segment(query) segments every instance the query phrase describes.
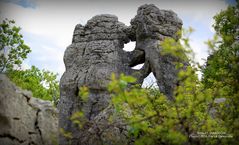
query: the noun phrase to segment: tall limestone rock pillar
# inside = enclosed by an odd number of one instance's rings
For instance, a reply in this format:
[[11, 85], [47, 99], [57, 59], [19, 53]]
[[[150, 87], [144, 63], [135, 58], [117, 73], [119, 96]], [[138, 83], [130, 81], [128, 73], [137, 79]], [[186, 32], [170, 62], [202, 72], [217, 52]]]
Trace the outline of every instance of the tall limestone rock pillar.
[[[60, 136], [60, 144], [64, 145], [70, 142], [71, 144], [94, 144], [98, 143], [97, 139], [93, 139], [90, 143], [89, 139], [93, 137], [89, 133], [90, 127], [84, 126], [84, 129], [80, 129], [69, 119], [76, 111], [83, 111], [86, 118], [90, 121], [95, 119], [97, 115], [107, 107], [110, 100], [110, 96], [107, 91], [107, 86], [110, 81], [111, 74], [114, 73], [118, 75], [122, 73], [129, 75], [135, 75], [142, 84], [144, 77], [148, 76], [149, 70], [144, 67], [140, 70], [134, 70], [130, 67], [144, 62], [144, 55], [143, 51], [139, 51], [127, 52], [123, 50], [124, 44], [125, 43], [129, 42], [128, 29], [123, 23], [119, 22], [117, 17], [112, 15], [97, 15], [88, 21], [85, 27], [79, 24], [75, 27], [72, 44], [66, 49], [64, 56], [64, 61], [66, 69], [60, 81], [61, 98], [58, 106], [60, 114], [59, 117], [59, 127], [63, 129], [64, 131], [69, 132], [73, 135], [72, 139], [68, 139], [64, 136]], [[79, 89], [84, 86], [88, 87], [89, 92], [88, 102], [84, 102], [79, 95], [78, 97]]]
[[161, 45], [162, 41], [166, 38], [172, 38], [178, 41], [179, 37], [178, 33], [182, 28], [182, 20], [178, 17], [176, 13], [170, 10], [161, 10], [152, 4], [139, 6], [136, 16], [131, 20], [131, 24], [132, 30], [135, 34], [136, 44], [136, 50], [144, 51], [145, 55], [145, 61], [149, 63], [149, 66], [157, 81], [158, 86], [160, 91], [164, 94], [171, 100], [173, 99], [173, 91], [177, 84], [177, 74], [179, 70], [176, 69], [175, 62], [182, 62], [186, 67], [189, 63], [169, 54], [165, 55], [162, 54], [163, 49]]

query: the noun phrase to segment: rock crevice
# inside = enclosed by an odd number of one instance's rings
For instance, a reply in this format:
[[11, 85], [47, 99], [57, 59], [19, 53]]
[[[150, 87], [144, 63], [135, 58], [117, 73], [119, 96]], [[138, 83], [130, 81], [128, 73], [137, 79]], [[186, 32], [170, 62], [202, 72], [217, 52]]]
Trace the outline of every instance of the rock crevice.
[[[5, 138], [12, 140], [13, 142], [17, 142], [18, 144], [22, 144], [27, 140], [20, 140], [20, 139], [16, 137], [11, 135], [12, 134], [0, 134], [0, 138]], [[0, 139], [0, 140], [1, 140], [2, 139]]]
[[37, 132], [38, 135], [39, 133], [41, 144], [44, 144], [44, 141], [42, 136], [42, 132], [39, 125], [39, 113], [42, 111], [39, 109], [37, 109], [36, 114], [36, 119], [35, 120], [34, 127]]

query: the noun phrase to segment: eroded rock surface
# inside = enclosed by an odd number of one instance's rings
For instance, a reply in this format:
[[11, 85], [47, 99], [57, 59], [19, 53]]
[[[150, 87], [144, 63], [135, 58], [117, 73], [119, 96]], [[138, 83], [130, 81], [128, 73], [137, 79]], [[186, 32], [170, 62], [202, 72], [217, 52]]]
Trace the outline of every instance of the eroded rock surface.
[[[107, 90], [107, 86], [110, 81], [111, 74], [115, 73], [117, 77], [121, 73], [128, 75], [132, 75], [138, 78], [138, 83], [142, 82], [149, 72], [148, 71], [147, 65], [140, 70], [134, 70], [130, 68], [144, 61], [144, 53], [140, 51], [127, 52], [123, 50], [124, 44], [129, 42], [128, 27], [119, 21], [117, 17], [113, 15], [98, 15], [89, 20], [85, 26], [78, 24], [75, 28], [72, 44], [65, 50], [64, 61], [66, 68], [66, 70], [62, 77], [60, 82], [61, 94], [60, 102], [58, 106], [60, 113], [59, 127], [63, 129], [67, 132], [72, 132], [73, 138], [69, 140], [63, 136], [60, 137], [60, 144], [66, 144], [70, 142], [73, 144], [92, 144], [103, 143], [96, 140], [101, 139], [101, 135], [90, 132], [91, 126], [87, 127], [85, 124], [84, 129], [80, 129], [69, 119], [75, 112], [82, 111], [89, 122], [94, 121], [98, 114], [108, 107], [111, 95], [110, 96]], [[85, 85], [89, 90], [88, 102], [84, 102], [79, 95], [79, 89]], [[93, 143], [88, 140], [94, 138]], [[118, 137], [121, 135], [119, 132]]]
[[4, 74], [0, 74], [0, 144], [3, 145], [52, 145], [57, 144], [58, 138], [58, 111], [53, 107], [52, 103], [48, 101], [44, 101], [36, 98], [33, 98], [31, 92], [26, 91], [19, 88], [8, 79]]
[[[72, 44], [65, 50], [64, 61], [66, 69], [61, 79], [60, 84], [61, 95], [60, 102], [58, 106], [60, 112], [59, 123], [59, 127], [67, 133], [71, 133], [72, 137], [61, 135], [59, 140], [61, 145], [65, 145], [70, 143], [74, 145], [80, 144], [85, 145], [115, 145], [130, 144], [130, 140], [127, 135], [127, 126], [123, 125], [123, 120], [116, 116], [115, 119], [117, 123], [112, 124], [108, 121], [110, 116], [114, 113], [114, 108], [109, 105], [111, 97], [107, 90], [107, 86], [110, 81], [111, 74], [115, 72], [116, 76], [122, 73], [136, 77], [138, 81], [137, 83], [141, 84], [146, 76], [151, 72], [153, 72], [157, 80], [161, 92], [168, 96], [171, 99], [174, 88], [176, 84], [177, 71], [175, 68], [174, 62], [179, 60], [171, 56], [165, 56], [161, 55], [161, 48], [160, 43], [167, 37], [178, 39], [177, 31], [181, 29], [182, 22], [174, 12], [166, 10], [159, 10], [155, 5], [144, 5], [139, 8], [136, 16], [131, 22], [131, 26], [128, 27], [119, 21], [117, 17], [113, 15], [98, 15], [89, 20], [85, 26], [79, 24], [75, 27]], [[87, 122], [80, 128], [70, 119], [73, 114], [80, 111], [84, 112]], [[89, 96], [86, 103], [79, 94], [79, 89], [85, 85], [89, 90]], [[130, 41], [136, 41], [135, 51], [127, 52], [123, 50], [124, 44]], [[144, 66], [139, 70], [133, 70], [132, 67], [144, 62]]]
[[136, 34], [132, 38], [136, 40], [136, 46], [135, 50], [140, 50], [144, 51], [145, 55], [145, 62], [147, 62], [157, 81], [160, 91], [163, 93], [172, 101], [173, 91], [177, 83], [177, 74], [179, 70], [176, 69], [175, 62], [180, 62], [187, 66], [187, 63], [171, 55], [162, 55], [162, 49], [161, 42], [166, 38], [174, 38], [176, 41], [180, 37], [177, 32], [181, 30], [182, 26], [182, 22], [180, 18], [178, 18], [177, 14], [170, 10], [160, 10], [154, 4], [146, 5], [139, 6], [136, 17], [131, 20], [131, 28], [132, 28], [131, 32]]

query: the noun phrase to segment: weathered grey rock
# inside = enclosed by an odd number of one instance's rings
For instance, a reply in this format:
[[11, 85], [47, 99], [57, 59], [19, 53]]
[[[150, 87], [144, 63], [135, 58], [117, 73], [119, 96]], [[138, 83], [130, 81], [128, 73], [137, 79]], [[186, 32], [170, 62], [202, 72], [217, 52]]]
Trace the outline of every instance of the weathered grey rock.
[[[176, 32], [181, 29], [182, 22], [173, 11], [159, 10], [155, 5], [144, 5], [140, 7], [136, 16], [131, 22], [132, 26], [128, 27], [121, 23], [116, 16], [110, 15], [98, 15], [89, 20], [85, 26], [79, 24], [75, 27], [72, 44], [65, 50], [64, 61], [66, 69], [60, 81], [61, 98], [58, 107], [60, 112], [59, 121], [59, 128], [71, 133], [72, 137], [61, 135], [59, 141], [60, 145], [65, 145], [70, 143], [74, 145], [80, 144], [85, 145], [116, 145], [129, 144], [130, 140], [127, 135], [127, 126], [121, 118], [117, 114], [112, 124], [109, 120], [115, 110], [109, 104], [111, 97], [107, 90], [107, 86], [110, 81], [111, 74], [114, 73], [118, 76], [122, 73], [136, 77], [138, 81], [137, 83], [142, 84], [144, 78], [152, 71], [158, 80], [158, 84], [162, 93], [165, 93], [168, 97], [172, 97], [173, 89], [176, 84], [177, 71], [173, 62], [178, 60], [171, 56], [162, 56], [161, 51], [160, 42], [167, 37], [171, 37], [175, 39], [179, 37]], [[81, 128], [77, 127], [70, 119], [73, 113], [83, 111], [86, 120]], [[136, 41], [136, 46], [135, 50], [131, 52], [127, 52], [123, 50], [124, 44], [130, 41]], [[89, 90], [89, 96], [86, 102], [79, 95], [79, 89], [85, 85]], [[132, 67], [144, 62], [143, 68], [139, 70], [133, 70]]]
[[58, 137], [58, 111], [53, 107], [52, 103], [48, 101], [44, 101], [36, 98], [33, 98], [31, 92], [26, 91], [21, 89], [17, 87], [4, 75], [0, 73], [0, 145], [27, 145], [31, 144], [38, 145], [52, 145], [57, 143]]
[[[209, 113], [212, 118], [216, 118], [220, 113], [220, 108], [219, 110], [220, 107], [219, 106], [225, 103], [227, 99], [225, 98], [215, 98], [214, 101], [214, 105], [210, 107], [208, 108], [210, 108]], [[227, 105], [227, 107], [225, 109], [231, 108]]]
[[[116, 144], [106, 139], [102, 139], [102, 136], [99, 136], [99, 132], [89, 135], [92, 125], [86, 125], [81, 129], [77, 128], [73, 122], [69, 118], [76, 112], [83, 111], [88, 122], [96, 122], [96, 127], [103, 123], [94, 121], [97, 117], [108, 105], [111, 98], [107, 90], [107, 86], [110, 81], [111, 74], [114, 73], [118, 76], [122, 73], [128, 75], [132, 75], [138, 78], [138, 83], [142, 83], [144, 78], [150, 73], [147, 65], [140, 70], [133, 70], [131, 67], [140, 63], [144, 60], [144, 53], [140, 51], [127, 52], [123, 50], [124, 44], [125, 43], [129, 42], [128, 31], [127, 33], [128, 28], [123, 23], [119, 22], [117, 17], [112, 15], [98, 15], [89, 20], [85, 26], [78, 24], [75, 28], [72, 44], [65, 50], [64, 61], [66, 68], [66, 70], [61, 79], [60, 83], [61, 97], [58, 107], [60, 112], [59, 127], [64, 129], [67, 132], [71, 132], [73, 136], [72, 139], [68, 139], [63, 136], [60, 137], [60, 144], [64, 145], [70, 142], [73, 144]], [[88, 87], [89, 91], [89, 97], [87, 102], [84, 102], [78, 95], [79, 89], [84, 86]], [[120, 132], [116, 133], [112, 128], [111, 132], [115, 137], [123, 139]], [[92, 140], [92, 138], [97, 138], [104, 141], [99, 142], [99, 140]]]
[[109, 145], [125, 145], [130, 144], [131, 141], [128, 136], [128, 130], [127, 126], [122, 119], [119, 114], [114, 108], [111, 104], [109, 106], [99, 113], [94, 119], [89, 121], [88, 124], [89, 126], [85, 132], [84, 136], [81, 139], [81, 143], [84, 144], [89, 144], [100, 145], [104, 144]]
[[[134, 19], [131, 20], [131, 33], [134, 33], [130, 35], [132, 40], [136, 40], [136, 46], [135, 50], [139, 50], [144, 51], [145, 55], [145, 63], [149, 64], [151, 70], [156, 78], [160, 91], [166, 95], [169, 99], [173, 99], [173, 91], [177, 83], [177, 76], [178, 70], [176, 69], [175, 62], [180, 62], [179, 59], [170, 55], [162, 55], [162, 48], [160, 44], [164, 39], [168, 37], [173, 38], [177, 40], [180, 36], [176, 33], [182, 28], [182, 22], [174, 12], [170, 10], [159, 10], [156, 6], [152, 4], [148, 5], [147, 4], [139, 7], [137, 14]], [[133, 34], [136, 34], [134, 39]]]

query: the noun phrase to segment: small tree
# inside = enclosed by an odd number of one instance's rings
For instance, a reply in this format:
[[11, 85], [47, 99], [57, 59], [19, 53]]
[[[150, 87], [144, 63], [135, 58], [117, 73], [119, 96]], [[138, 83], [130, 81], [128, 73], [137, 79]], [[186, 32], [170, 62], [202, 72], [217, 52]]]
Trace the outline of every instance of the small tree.
[[[117, 111], [118, 114], [124, 118], [129, 126], [129, 135], [135, 139], [135, 144], [138, 145], [171, 144], [173, 145], [188, 144], [192, 145], [197, 144], [220, 144], [224, 142], [224, 139], [218, 138], [214, 138], [212, 133], [217, 132], [221, 133], [227, 131], [220, 118], [214, 118], [210, 111], [214, 108], [218, 106], [218, 105], [214, 103], [215, 98], [220, 97], [218, 93], [223, 90], [217, 90], [220, 88], [205, 89], [203, 84], [199, 80], [196, 74], [198, 70], [197, 64], [191, 59], [191, 66], [187, 66], [187, 69], [182, 69], [178, 74], [179, 85], [175, 88], [174, 95], [175, 100], [171, 101], [167, 100], [165, 96], [156, 89], [145, 89], [132, 86], [131, 88], [127, 88], [127, 84], [136, 81], [132, 77], [121, 75], [118, 81], [113, 75], [112, 81], [109, 85], [109, 91], [113, 93], [112, 102]], [[177, 48], [179, 52], [190, 52], [189, 38], [181, 38], [181, 43], [170, 38], [161, 43], [164, 49], [163, 53], [169, 53], [178, 57], [184, 57], [183, 53], [175, 53]], [[182, 64], [176, 63], [179, 68], [184, 66]], [[190, 28], [188, 32], [192, 32]]]
[[27, 58], [27, 54], [31, 52], [31, 49], [25, 44], [24, 43], [23, 36], [19, 33], [21, 29], [20, 28], [20, 27], [15, 26], [15, 21], [13, 20], [4, 19], [0, 25], [0, 73], [5, 72], [8, 70], [13, 69], [13, 68], [15, 65], [19, 66], [21, 65], [23, 60]]
[[227, 144], [234, 144], [239, 142], [239, 115], [238, 117], [239, 111], [239, 76], [238, 78], [239, 70], [239, 10], [239, 4], [237, 0], [237, 6], [229, 6], [226, 10], [222, 11], [214, 17], [215, 21], [214, 28], [217, 34], [223, 41], [215, 41], [219, 45], [215, 45], [215, 43], [210, 43], [213, 41], [208, 41], [208, 44], [211, 44], [211, 48], [213, 48], [213, 50], [209, 57], [205, 66], [202, 71], [203, 71], [203, 78], [202, 82], [206, 89], [215, 89], [219, 90], [218, 96], [220, 96], [226, 100], [219, 109], [220, 113], [217, 115], [224, 120], [224, 125], [228, 131], [226, 132], [231, 132], [234, 136], [234, 138], [228, 141]]

